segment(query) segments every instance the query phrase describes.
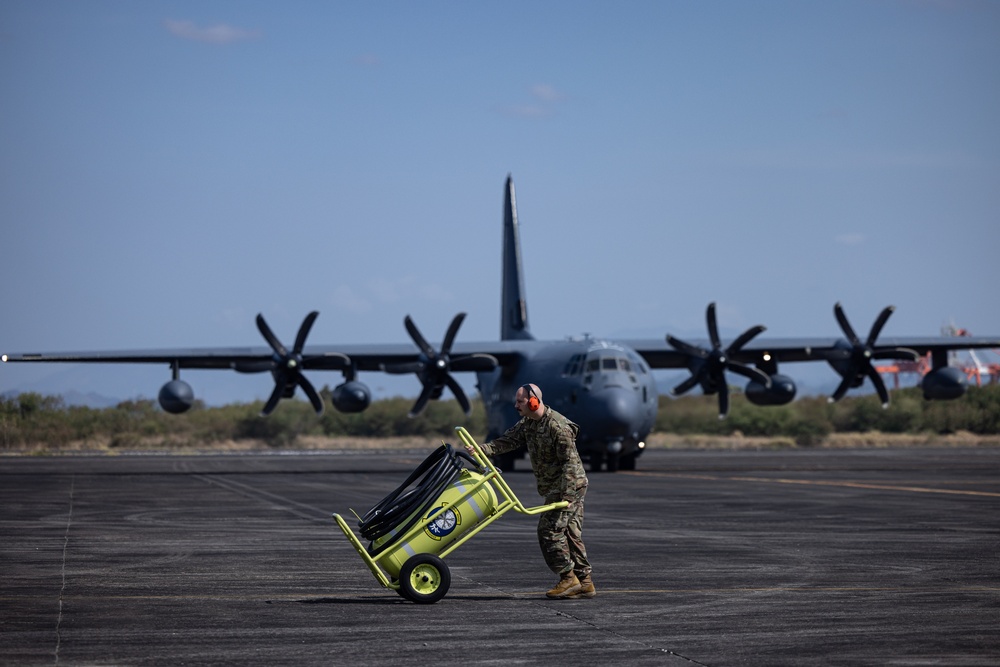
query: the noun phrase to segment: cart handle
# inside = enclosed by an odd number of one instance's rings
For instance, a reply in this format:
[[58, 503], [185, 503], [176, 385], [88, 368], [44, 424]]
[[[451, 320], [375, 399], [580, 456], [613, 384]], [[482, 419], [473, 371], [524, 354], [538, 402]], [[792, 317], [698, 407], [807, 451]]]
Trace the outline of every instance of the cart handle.
[[569, 505], [569, 501], [560, 501], [546, 505], [528, 508], [524, 506], [483, 451], [480, 446], [472, 437], [464, 427], [458, 425], [455, 429], [463, 443], [472, 450], [477, 462], [488, 471], [488, 478], [493, 479], [501, 488], [503, 492], [513, 504], [513, 510], [523, 514], [534, 515], [557, 509], [562, 509]]

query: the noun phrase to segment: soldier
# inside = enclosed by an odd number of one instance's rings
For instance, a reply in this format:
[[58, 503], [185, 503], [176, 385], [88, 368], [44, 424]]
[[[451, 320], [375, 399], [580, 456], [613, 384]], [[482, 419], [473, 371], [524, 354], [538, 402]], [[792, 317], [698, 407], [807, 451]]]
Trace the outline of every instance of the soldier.
[[501, 436], [481, 446], [487, 455], [501, 454], [526, 445], [537, 481], [538, 491], [547, 504], [565, 500], [569, 502], [568, 507], [540, 514], [538, 536], [545, 562], [560, 578], [559, 583], [546, 593], [547, 597], [557, 599], [593, 598], [597, 594], [591, 576], [591, 568], [581, 534], [584, 515], [584, 503], [588, 482], [575, 442], [579, 427], [561, 414], [542, 403], [542, 392], [536, 384], [524, 384], [515, 393], [514, 406], [522, 418]]

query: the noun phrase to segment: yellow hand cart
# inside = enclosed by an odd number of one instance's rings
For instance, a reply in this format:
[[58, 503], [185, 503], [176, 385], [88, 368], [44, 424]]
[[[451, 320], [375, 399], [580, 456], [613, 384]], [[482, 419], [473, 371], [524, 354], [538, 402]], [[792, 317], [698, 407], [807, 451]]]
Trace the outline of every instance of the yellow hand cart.
[[334, 513], [332, 517], [382, 586], [393, 590], [406, 599], [421, 604], [435, 603], [444, 597], [450, 586], [451, 574], [443, 558], [510, 510], [532, 515], [566, 507], [568, 503], [564, 501], [530, 508], [524, 506], [486, 455], [464, 427], [456, 427], [459, 438], [471, 451], [478, 470], [461, 469], [456, 479], [446, 486], [434, 501], [414, 511], [402, 527], [372, 541], [366, 548], [341, 515]]

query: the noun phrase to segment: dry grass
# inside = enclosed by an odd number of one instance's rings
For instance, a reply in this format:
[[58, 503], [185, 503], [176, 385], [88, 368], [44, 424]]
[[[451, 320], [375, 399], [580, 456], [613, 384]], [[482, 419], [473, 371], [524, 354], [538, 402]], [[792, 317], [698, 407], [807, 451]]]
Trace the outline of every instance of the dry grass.
[[431, 450], [441, 445], [441, 438], [396, 437], [386, 438], [332, 438], [317, 436], [303, 436], [288, 448], [275, 448], [260, 440], [230, 440], [206, 444], [166, 438], [148, 438], [123, 444], [113, 443], [107, 437], [73, 442], [57, 446], [41, 443], [8, 448], [0, 454], [10, 456], [95, 455], [110, 455], [144, 453], [187, 455], [222, 453], [248, 453], [271, 452], [286, 450], [291, 451], [403, 450]]
[[[968, 432], [940, 435], [931, 433], [919, 434], [890, 434], [878, 432], [861, 433], [839, 433], [829, 435], [813, 449], [890, 448], [921, 447], [1000, 447], [1000, 435], [979, 436]], [[789, 449], [798, 447], [793, 438], [785, 436], [763, 437], [738, 434], [727, 436], [695, 435], [680, 435], [665, 433], [653, 433], [647, 440], [647, 449], [723, 449], [744, 450]]]
[[[2, 456], [105, 455], [144, 453], [187, 455], [219, 453], [247, 453], [280, 451], [258, 440], [223, 441], [209, 445], [165, 438], [156, 438], [126, 443], [113, 443], [106, 439], [79, 441], [60, 446], [51, 446], [43, 443], [4, 450]], [[1000, 435], [980, 436], [966, 432], [945, 435], [929, 434], [890, 434], [871, 432], [832, 434], [814, 448], [836, 449], [928, 447], [1000, 447]], [[647, 449], [704, 450], [764, 450], [793, 449], [798, 447], [791, 437], [753, 437], [736, 434], [728, 436], [680, 435], [654, 432], [647, 440]], [[340, 451], [363, 450], [401, 451], [429, 451], [441, 445], [442, 438], [407, 437], [371, 438], [304, 436], [285, 450], [292, 451]], [[447, 440], [456, 445], [457, 437]]]

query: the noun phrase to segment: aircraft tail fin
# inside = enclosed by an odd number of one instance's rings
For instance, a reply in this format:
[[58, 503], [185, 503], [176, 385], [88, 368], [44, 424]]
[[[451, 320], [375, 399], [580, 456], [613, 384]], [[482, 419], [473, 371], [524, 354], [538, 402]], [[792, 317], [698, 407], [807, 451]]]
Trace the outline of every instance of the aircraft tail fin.
[[508, 175], [505, 187], [502, 303], [501, 340], [529, 340], [533, 339], [528, 322], [516, 209], [516, 202], [512, 177]]

